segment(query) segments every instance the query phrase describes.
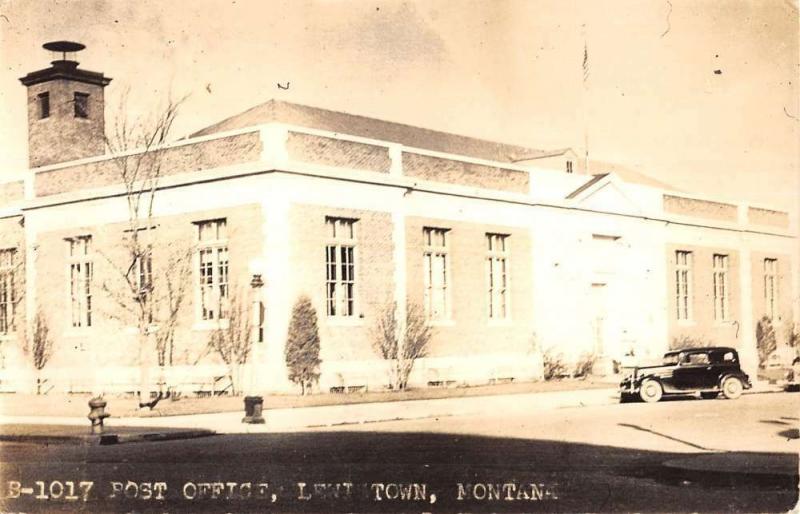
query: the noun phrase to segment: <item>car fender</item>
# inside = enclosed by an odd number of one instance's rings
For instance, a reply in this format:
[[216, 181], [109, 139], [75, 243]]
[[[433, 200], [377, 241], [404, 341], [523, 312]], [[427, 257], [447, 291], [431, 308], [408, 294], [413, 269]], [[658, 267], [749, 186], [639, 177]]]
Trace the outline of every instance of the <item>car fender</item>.
[[662, 381], [662, 377], [657, 374], [643, 374], [645, 375], [640, 375], [637, 379], [635, 383], [637, 389], [641, 387], [642, 383], [647, 380], [653, 380], [659, 382], [663, 389], [664, 385]]
[[732, 371], [731, 372], [727, 372], [721, 375], [718, 381], [717, 385], [721, 390], [723, 382], [728, 378], [733, 377], [737, 378], [742, 381], [743, 387], [744, 389], [748, 389], [752, 387], [751, 383], [748, 376], [745, 373]]

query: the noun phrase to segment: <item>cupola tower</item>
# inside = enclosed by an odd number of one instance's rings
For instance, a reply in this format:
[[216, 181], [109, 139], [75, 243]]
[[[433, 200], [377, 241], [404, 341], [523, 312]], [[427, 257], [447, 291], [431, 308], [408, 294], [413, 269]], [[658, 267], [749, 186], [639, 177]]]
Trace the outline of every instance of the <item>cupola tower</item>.
[[104, 111], [104, 88], [112, 81], [101, 73], [79, 69], [74, 54], [86, 48], [83, 44], [67, 41], [57, 41], [44, 44], [44, 48], [56, 54], [51, 67], [29, 73], [19, 80], [27, 87], [29, 162], [31, 168], [98, 155], [105, 154]]

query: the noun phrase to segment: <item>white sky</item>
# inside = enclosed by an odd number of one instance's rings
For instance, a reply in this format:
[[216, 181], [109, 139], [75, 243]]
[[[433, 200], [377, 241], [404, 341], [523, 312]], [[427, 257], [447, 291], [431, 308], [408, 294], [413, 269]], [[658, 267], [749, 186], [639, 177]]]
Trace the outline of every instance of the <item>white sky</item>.
[[[788, 0], [718, 1], [707, 0], [521, 1], [206, 1], [0, 0], [0, 171], [27, 167], [25, 92], [17, 78], [49, 65], [50, 55], [40, 47], [46, 41], [68, 39], [88, 45], [78, 58], [86, 70], [101, 71], [114, 79], [106, 91], [108, 104], [118, 104], [122, 91], [129, 89], [126, 110], [132, 114], [151, 111], [170, 94], [191, 94], [179, 119], [177, 135], [183, 135], [273, 98], [544, 149], [584, 145], [584, 127], [588, 125], [590, 157], [626, 165], [685, 190], [795, 209], [800, 205], [798, 103], [798, 13], [796, 3]], [[590, 73], [587, 94], [581, 85], [584, 35], [588, 45]], [[277, 83], [291, 83], [288, 90], [277, 89]]]

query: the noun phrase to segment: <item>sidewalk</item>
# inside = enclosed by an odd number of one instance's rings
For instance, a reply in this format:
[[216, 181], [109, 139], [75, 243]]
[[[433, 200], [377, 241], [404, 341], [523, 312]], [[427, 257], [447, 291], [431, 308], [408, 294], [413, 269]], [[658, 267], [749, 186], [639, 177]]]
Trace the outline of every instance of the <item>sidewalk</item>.
[[[399, 420], [418, 419], [481, 414], [489, 410], [497, 412], [520, 413], [536, 410], [617, 403], [616, 389], [593, 389], [540, 393], [463, 397], [442, 399], [353, 404], [315, 407], [272, 409], [264, 411], [265, 425], [242, 424], [243, 412], [136, 418], [109, 418], [106, 422], [107, 432], [113, 432], [120, 427], [161, 427], [175, 429], [200, 428], [220, 433], [248, 433], [277, 432], [309, 428]], [[89, 426], [86, 418], [29, 416], [0, 416], [0, 424], [53, 425]]]
[[[265, 424], [260, 425], [242, 424], [243, 411], [206, 414], [148, 417], [113, 417], [106, 420], [107, 433], [134, 427], [174, 429], [203, 429], [222, 434], [280, 432], [313, 428], [390, 421], [476, 415], [488, 412], [499, 412], [513, 414], [560, 408], [606, 405], [618, 403], [617, 389], [607, 388], [485, 396], [478, 396], [371, 403], [362, 403], [322, 406], [269, 409], [264, 411]], [[86, 417], [0, 416], [0, 424], [80, 426], [89, 428]], [[771, 393], [781, 389], [765, 384], [745, 392], [745, 394]]]

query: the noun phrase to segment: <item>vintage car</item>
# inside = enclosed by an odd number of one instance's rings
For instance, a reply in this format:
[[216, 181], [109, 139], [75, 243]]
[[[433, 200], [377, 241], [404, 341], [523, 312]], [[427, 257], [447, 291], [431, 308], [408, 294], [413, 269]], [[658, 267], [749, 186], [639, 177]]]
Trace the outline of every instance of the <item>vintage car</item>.
[[657, 402], [665, 395], [684, 395], [698, 393], [705, 399], [714, 399], [721, 393], [725, 397], [731, 399], [738, 398], [744, 390], [752, 387], [749, 377], [741, 370], [738, 353], [733, 347], [705, 347], [703, 348], [689, 348], [667, 352], [664, 356], [662, 364], [654, 366], [633, 367], [631, 372], [620, 384], [620, 402], [627, 402], [639, 397], [646, 402]]
[[780, 383], [786, 391], [800, 391], [800, 357], [795, 357], [790, 368], [785, 373], [784, 379]]

